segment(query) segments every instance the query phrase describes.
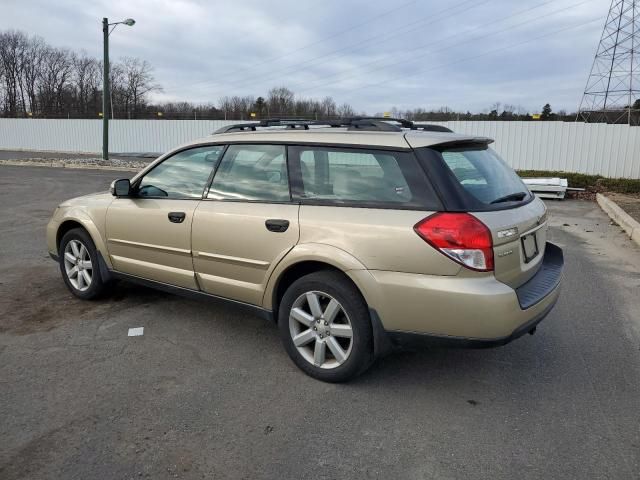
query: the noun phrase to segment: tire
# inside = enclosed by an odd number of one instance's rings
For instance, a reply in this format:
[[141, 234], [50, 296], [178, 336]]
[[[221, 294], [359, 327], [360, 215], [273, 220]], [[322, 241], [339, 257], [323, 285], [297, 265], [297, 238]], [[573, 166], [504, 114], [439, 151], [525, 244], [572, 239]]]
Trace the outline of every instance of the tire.
[[344, 382], [354, 378], [369, 368], [373, 361], [373, 333], [368, 308], [359, 291], [343, 274], [331, 271], [320, 271], [302, 277], [294, 282], [286, 291], [280, 303], [278, 318], [279, 329], [286, 351], [297, 366], [309, 376], [327, 382]]
[[81, 228], [76, 228], [66, 232], [60, 243], [58, 252], [60, 269], [65, 283], [71, 292], [79, 298], [86, 300], [96, 299], [107, 293], [109, 285], [102, 279], [99, 266], [97, 251], [95, 245], [87, 231]]

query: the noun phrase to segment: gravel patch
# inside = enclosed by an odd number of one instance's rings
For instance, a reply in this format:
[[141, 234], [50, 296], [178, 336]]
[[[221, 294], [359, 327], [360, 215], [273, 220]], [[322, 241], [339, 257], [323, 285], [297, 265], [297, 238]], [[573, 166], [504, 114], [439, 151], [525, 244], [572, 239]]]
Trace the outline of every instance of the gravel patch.
[[77, 157], [71, 158], [60, 156], [59, 158], [53, 157], [41, 158], [43, 157], [37, 157], [13, 159], [0, 159], [0, 164], [11, 165], [40, 166], [52, 167], [81, 168], [88, 168], [111, 169], [139, 171], [150, 163], [156, 159], [152, 158], [112, 158], [105, 160], [99, 157]]

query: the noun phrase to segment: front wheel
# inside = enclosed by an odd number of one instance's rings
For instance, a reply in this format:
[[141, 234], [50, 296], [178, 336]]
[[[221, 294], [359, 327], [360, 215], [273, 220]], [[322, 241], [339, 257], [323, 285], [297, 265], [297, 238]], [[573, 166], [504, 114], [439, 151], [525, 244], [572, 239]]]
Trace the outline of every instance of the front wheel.
[[59, 248], [59, 260], [61, 272], [66, 285], [73, 294], [80, 298], [88, 300], [98, 298], [107, 291], [107, 286], [101, 276], [98, 261], [97, 250], [90, 236], [84, 229], [77, 228], [69, 231], [63, 236]]
[[350, 380], [368, 368], [373, 360], [373, 338], [371, 324], [367, 305], [359, 292], [351, 282], [338, 272], [324, 271], [307, 275], [294, 282], [287, 290], [282, 299], [279, 310], [279, 328], [285, 348], [296, 365], [307, 374], [322, 381], [339, 382]]

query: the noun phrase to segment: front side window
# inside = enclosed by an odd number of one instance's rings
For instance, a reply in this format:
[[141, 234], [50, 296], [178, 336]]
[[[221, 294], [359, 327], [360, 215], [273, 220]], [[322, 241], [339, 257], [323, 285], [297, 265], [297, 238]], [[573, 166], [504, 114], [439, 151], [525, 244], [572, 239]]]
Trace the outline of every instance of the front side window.
[[290, 200], [289, 184], [285, 151], [285, 147], [281, 145], [231, 145], [227, 150], [216, 173], [208, 194], [208, 198], [220, 200], [238, 200], [276, 202], [285, 202]]
[[215, 145], [193, 148], [179, 152], [163, 161], [144, 176], [138, 186], [137, 194], [141, 197], [186, 199], [197, 199], [201, 198], [210, 175], [213, 169], [218, 162], [224, 150], [224, 146]]
[[410, 186], [407, 180], [407, 172], [412, 170], [412, 166], [403, 155], [395, 152], [340, 149], [313, 147], [295, 147], [299, 152], [303, 197], [310, 200], [362, 204], [372, 203], [401, 204], [413, 203], [416, 199], [415, 187]]

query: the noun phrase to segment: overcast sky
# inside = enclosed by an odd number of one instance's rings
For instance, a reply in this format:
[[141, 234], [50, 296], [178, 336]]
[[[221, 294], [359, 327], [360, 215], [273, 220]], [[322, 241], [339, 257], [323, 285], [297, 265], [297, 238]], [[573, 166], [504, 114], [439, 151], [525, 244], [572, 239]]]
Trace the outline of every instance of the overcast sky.
[[538, 112], [546, 101], [556, 110], [574, 111], [578, 106], [610, 4], [609, 0], [395, 0], [324, 0], [315, 2], [296, 0], [154, 0], [1, 0], [0, 29], [13, 28], [41, 36], [55, 46], [83, 49], [101, 59], [102, 53], [101, 18], [107, 16], [112, 22], [131, 17], [137, 21], [135, 27], [119, 26], [110, 37], [112, 59], [122, 56], [137, 56], [153, 64], [155, 77], [165, 90], [154, 99], [216, 102], [222, 95], [265, 95], [271, 86], [287, 86], [299, 96], [314, 97], [333, 96], [338, 103], [348, 102], [359, 112], [376, 113], [395, 108], [438, 108], [445, 105], [456, 110], [483, 111], [496, 102], [518, 105], [530, 112]]

